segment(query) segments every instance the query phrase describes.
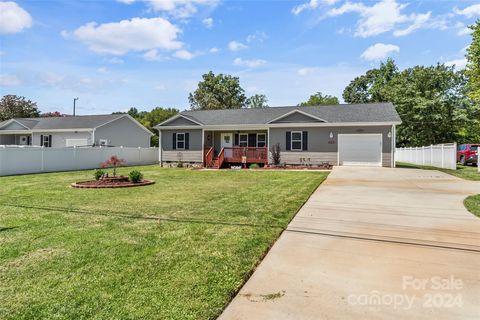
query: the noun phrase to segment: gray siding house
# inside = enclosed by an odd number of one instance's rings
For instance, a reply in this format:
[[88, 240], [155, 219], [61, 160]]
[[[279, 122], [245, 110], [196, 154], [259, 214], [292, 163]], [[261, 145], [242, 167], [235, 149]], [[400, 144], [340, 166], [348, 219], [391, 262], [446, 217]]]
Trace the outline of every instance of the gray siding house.
[[43, 118], [16, 118], [0, 122], [0, 145], [23, 145], [40, 146], [57, 148], [79, 146], [112, 146], [135, 147], [150, 147], [150, 138], [153, 134], [146, 128], [133, 118], [127, 114], [113, 114], [111, 115], [100, 115], [74, 116]]
[[241, 109], [197, 111], [184, 111], [156, 126], [160, 134], [160, 163], [179, 162], [201, 163], [209, 167], [218, 167], [241, 163], [255, 163], [266, 164], [271, 162], [269, 148], [278, 143], [281, 150], [281, 163], [290, 164], [322, 164], [327, 162], [333, 165], [360, 165], [394, 167], [395, 127], [401, 121], [392, 103], [373, 103], [371, 104], [349, 104], [296, 107], [274, 107], [258, 109]]

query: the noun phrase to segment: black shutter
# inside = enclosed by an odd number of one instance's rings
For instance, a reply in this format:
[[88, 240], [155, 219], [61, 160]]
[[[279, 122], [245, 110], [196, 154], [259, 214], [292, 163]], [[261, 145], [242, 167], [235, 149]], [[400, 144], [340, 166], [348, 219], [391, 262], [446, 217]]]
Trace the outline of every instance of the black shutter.
[[302, 139], [303, 143], [302, 150], [304, 151], [308, 150], [308, 131], [303, 131], [302, 134], [303, 135]]
[[31, 142], [31, 136], [27, 136], [27, 144], [29, 145], [33, 144]]
[[185, 150], [188, 150], [189, 148], [189, 133], [187, 133], [189, 132], [185, 133]]
[[288, 131], [286, 133], [286, 150], [291, 150], [291, 133], [292, 132]]
[[256, 134], [254, 133], [249, 133], [248, 136], [248, 147], [256, 147]]
[[40, 146], [43, 146], [43, 135], [41, 135], [40, 138]]
[[172, 146], [173, 150], [176, 150], [176, 133], [173, 133], [173, 134], [172, 138], [173, 136]]
[[52, 147], [52, 135], [49, 135], [48, 147]]
[[239, 145], [239, 134], [237, 133], [235, 133], [234, 138], [234, 145], [237, 146]]

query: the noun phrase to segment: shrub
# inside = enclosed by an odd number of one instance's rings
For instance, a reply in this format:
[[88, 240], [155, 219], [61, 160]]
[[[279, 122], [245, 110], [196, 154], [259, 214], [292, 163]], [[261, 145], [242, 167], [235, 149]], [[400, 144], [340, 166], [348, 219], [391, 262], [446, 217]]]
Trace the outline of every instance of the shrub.
[[250, 165], [249, 168], [250, 169], [258, 169], [259, 167], [259, 165], [255, 163], [254, 163]]
[[143, 174], [138, 170], [134, 170], [129, 173], [129, 180], [134, 183], [137, 183], [142, 181], [143, 179]]
[[178, 161], [176, 166], [178, 167], [176, 168], [183, 168], [184, 166], [182, 161]]
[[280, 144], [278, 143], [277, 143], [273, 145], [270, 150], [271, 151], [271, 155], [272, 159], [274, 165], [278, 165], [280, 164], [281, 156]]
[[94, 176], [95, 180], [100, 180], [105, 173], [105, 171], [101, 169], [96, 169], [94, 172]]
[[118, 167], [119, 167], [126, 162], [124, 159], [121, 159], [119, 158], [115, 155], [113, 155], [106, 161], [102, 163], [101, 164], [102, 168], [106, 168], [111, 167], [113, 168], [113, 176], [116, 177], [116, 171]]

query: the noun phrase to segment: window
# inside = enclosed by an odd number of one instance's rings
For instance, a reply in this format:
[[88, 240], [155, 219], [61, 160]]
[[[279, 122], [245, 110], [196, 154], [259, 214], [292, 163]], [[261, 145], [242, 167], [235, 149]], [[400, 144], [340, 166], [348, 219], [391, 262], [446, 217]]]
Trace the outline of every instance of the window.
[[108, 140], [106, 139], [99, 139], [99, 145], [102, 146], [107, 146], [108, 144]]
[[248, 134], [240, 134], [239, 137], [239, 146], [242, 147], [247, 147], [248, 145]]
[[302, 151], [302, 131], [292, 131], [291, 134], [291, 150]]
[[50, 141], [51, 135], [42, 135], [41, 138], [41, 145], [44, 147], [49, 147], [51, 146]]
[[185, 133], [176, 133], [176, 149], [180, 149], [181, 150], [185, 149]]
[[476, 146], [470, 146], [470, 150], [477, 151], [478, 150], [478, 146], [474, 145]]
[[258, 133], [257, 136], [257, 147], [265, 147], [266, 145], [266, 134], [262, 133]]

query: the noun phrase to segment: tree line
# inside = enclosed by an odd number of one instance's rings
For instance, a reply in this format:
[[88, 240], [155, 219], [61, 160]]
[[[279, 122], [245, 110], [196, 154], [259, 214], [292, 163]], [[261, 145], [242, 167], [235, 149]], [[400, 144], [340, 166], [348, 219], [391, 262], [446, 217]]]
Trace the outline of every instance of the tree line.
[[[360, 103], [387, 102], [393, 103], [402, 120], [402, 124], [397, 127], [397, 146], [418, 146], [456, 141], [457, 143], [480, 142], [480, 19], [472, 25], [472, 42], [467, 49], [467, 64], [465, 70], [456, 71], [454, 67], [439, 63], [431, 66], [416, 66], [400, 70], [394, 60], [390, 59], [352, 80], [343, 91], [342, 98], [347, 103]], [[267, 97], [263, 94], [257, 94], [247, 97], [238, 77], [210, 72], [203, 75], [196, 89], [188, 97], [191, 110], [204, 110], [250, 108], [269, 108]], [[0, 121], [16, 117], [64, 116], [58, 112], [48, 113], [40, 113], [35, 103], [22, 97], [7, 95], [0, 100]], [[153, 132], [158, 134], [153, 126], [178, 113], [178, 109], [157, 107], [149, 111], [139, 111], [133, 106], [127, 113]], [[317, 91], [305, 101], [298, 103], [299, 106], [328, 105], [339, 104], [339, 98]], [[158, 136], [153, 136], [152, 145], [158, 145]]]

